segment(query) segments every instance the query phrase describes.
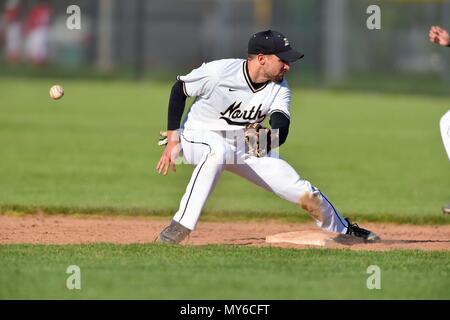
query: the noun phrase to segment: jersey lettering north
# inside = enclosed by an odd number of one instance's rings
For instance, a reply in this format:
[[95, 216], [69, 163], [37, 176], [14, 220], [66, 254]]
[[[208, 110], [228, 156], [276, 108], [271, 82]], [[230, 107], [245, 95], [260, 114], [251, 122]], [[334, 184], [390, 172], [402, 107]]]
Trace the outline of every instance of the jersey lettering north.
[[281, 112], [289, 118], [290, 114], [290, 91], [286, 79], [278, 83], [268, 82], [257, 88], [253, 87], [247, 71], [247, 61], [242, 59], [224, 59], [203, 64], [186, 75], [176, 77], [183, 82], [183, 89], [185, 94], [196, 98], [190, 109], [182, 127], [191, 130], [235, 130], [251, 123], [261, 122], [273, 112]]

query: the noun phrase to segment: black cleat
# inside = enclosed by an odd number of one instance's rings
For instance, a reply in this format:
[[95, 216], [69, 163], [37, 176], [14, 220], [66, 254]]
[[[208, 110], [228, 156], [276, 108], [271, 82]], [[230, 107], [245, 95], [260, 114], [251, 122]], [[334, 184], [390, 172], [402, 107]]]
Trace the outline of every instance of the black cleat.
[[348, 224], [348, 228], [347, 233], [348, 235], [352, 235], [356, 237], [362, 238], [365, 242], [376, 242], [380, 240], [381, 240], [379, 236], [368, 230], [359, 227], [356, 223], [352, 224], [348, 218], [344, 219], [346, 220]]
[[163, 230], [156, 239], [155, 242], [163, 243], [176, 244], [180, 243], [182, 241], [190, 234], [191, 230], [185, 227], [179, 223], [173, 220], [172, 220], [171, 224], [164, 229]]

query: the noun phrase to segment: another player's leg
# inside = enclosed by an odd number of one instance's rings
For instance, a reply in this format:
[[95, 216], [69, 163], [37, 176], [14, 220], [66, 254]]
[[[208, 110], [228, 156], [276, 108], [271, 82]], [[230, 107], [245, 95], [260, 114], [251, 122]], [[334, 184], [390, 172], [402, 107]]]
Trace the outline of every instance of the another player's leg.
[[[440, 118], [440, 130], [445, 150], [446, 150], [449, 161], [450, 159], [450, 110]], [[442, 208], [443, 213], [448, 214], [450, 214], [450, 204], [445, 204]]]
[[188, 163], [196, 165], [186, 190], [181, 200], [179, 208], [174, 217], [170, 225], [163, 230], [158, 237], [156, 241], [167, 243], [179, 243], [185, 239], [195, 227], [200, 216], [202, 209], [214, 187], [218, 181], [223, 170], [223, 166], [225, 162], [224, 158], [227, 152], [227, 145], [218, 134], [206, 132], [201, 133], [184, 131], [181, 135], [181, 140], [184, 157]]
[[450, 161], [450, 110], [440, 118], [440, 129], [441, 135], [446, 153], [447, 151], [448, 158]]
[[286, 200], [299, 205], [312, 216], [318, 226], [327, 231], [353, 235], [362, 238], [367, 241], [376, 241], [380, 238], [371, 231], [359, 227], [357, 224], [353, 224], [347, 219], [342, 216], [322, 192], [308, 181], [301, 178], [295, 170], [285, 161], [279, 158], [266, 156], [261, 158], [251, 157], [245, 160], [245, 164], [231, 165], [227, 165], [225, 169], [237, 174], [274, 193]]

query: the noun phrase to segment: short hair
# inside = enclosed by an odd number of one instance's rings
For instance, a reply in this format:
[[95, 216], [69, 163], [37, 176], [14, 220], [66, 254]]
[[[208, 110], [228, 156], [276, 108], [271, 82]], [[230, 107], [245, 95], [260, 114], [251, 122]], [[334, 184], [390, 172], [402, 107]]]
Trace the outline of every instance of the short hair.
[[248, 60], [252, 60], [256, 58], [257, 56], [257, 54], [248, 54], [247, 59]]

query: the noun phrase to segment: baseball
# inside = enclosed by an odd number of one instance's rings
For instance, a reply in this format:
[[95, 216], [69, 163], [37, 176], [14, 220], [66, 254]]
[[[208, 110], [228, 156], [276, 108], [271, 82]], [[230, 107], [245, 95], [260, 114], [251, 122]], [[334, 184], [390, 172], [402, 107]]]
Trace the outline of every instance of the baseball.
[[64, 94], [64, 90], [62, 86], [58, 85], [53, 85], [50, 89], [49, 94], [52, 99], [57, 100], [61, 98]]

